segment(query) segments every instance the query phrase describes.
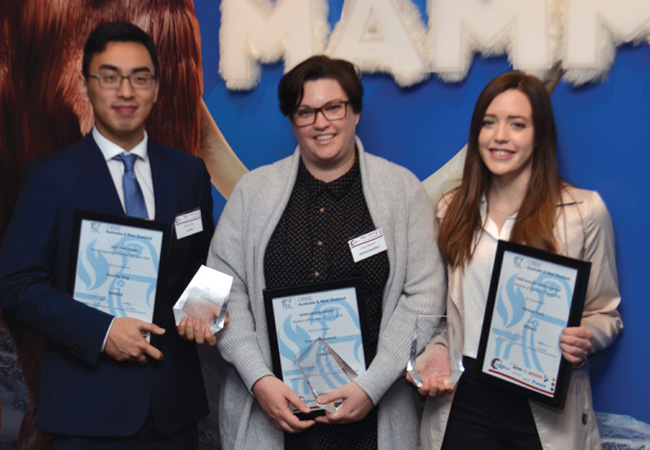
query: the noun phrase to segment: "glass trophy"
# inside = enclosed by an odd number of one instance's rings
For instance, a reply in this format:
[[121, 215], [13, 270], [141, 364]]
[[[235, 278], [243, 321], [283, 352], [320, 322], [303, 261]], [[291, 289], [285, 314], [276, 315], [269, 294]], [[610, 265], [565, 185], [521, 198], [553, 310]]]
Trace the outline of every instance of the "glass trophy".
[[[301, 351], [296, 356], [296, 362], [309, 386], [315, 400], [324, 395], [348, 383], [352, 380], [357, 377], [357, 373], [342, 359], [321, 336], [313, 341], [310, 345]], [[339, 400], [328, 404], [317, 404], [321, 408], [334, 413], [342, 403]]]
[[454, 326], [447, 320], [447, 316], [441, 315], [418, 315], [416, 323], [416, 328], [411, 346], [407, 370], [418, 388], [423, 385], [424, 379], [443, 378], [446, 385], [450, 387], [455, 386], [464, 370], [460, 348], [460, 342]]
[[226, 315], [227, 303], [232, 283], [232, 277], [203, 265], [199, 269], [177, 301], [173, 309], [176, 325], [187, 315], [192, 317], [200, 322], [214, 334], [224, 327]]

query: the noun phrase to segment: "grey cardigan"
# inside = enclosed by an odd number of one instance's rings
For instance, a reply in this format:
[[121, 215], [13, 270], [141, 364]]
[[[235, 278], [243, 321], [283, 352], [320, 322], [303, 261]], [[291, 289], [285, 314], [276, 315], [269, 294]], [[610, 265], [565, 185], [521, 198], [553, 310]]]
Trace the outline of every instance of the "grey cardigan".
[[[375, 225], [382, 230], [386, 240], [390, 271], [383, 297], [381, 326], [377, 354], [366, 372], [354, 380], [369, 396], [376, 405], [380, 402], [378, 431], [379, 449], [415, 449], [419, 447], [419, 419], [416, 392], [403, 378], [417, 314], [443, 314], [446, 291], [445, 269], [434, 240], [434, 220], [432, 207], [424, 190], [415, 176], [406, 169], [365, 152], [358, 137], [356, 143], [359, 157], [364, 197]], [[262, 377], [273, 373], [262, 291], [265, 287], [263, 260], [267, 244], [288, 202], [295, 182], [300, 154], [298, 147], [293, 155], [268, 166], [261, 167], [245, 175], [236, 186], [223, 212], [215, 232], [208, 257], [208, 266], [234, 276], [228, 307], [231, 322], [219, 335], [218, 346], [224, 359], [232, 365], [222, 386], [219, 417], [222, 446], [228, 449], [283, 449], [283, 433], [272, 425], [257, 404], [251, 391], [253, 384]]]

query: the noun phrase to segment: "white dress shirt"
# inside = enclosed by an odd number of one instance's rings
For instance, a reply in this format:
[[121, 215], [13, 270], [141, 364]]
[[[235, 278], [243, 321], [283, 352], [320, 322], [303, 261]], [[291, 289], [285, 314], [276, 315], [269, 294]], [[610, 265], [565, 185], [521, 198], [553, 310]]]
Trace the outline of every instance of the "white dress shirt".
[[[137, 179], [142, 191], [149, 219], [155, 218], [155, 206], [152, 175], [147, 150], [148, 135], [145, 130], [143, 140], [132, 149], [127, 151], [105, 137], [98, 131], [96, 127], [93, 127], [92, 134], [94, 139], [106, 160], [108, 168], [117, 191], [123, 209], [125, 209], [123, 186], [124, 163], [113, 158], [122, 153], [138, 155], [134, 166], [134, 170]], [[105, 350], [106, 342], [111, 329], [115, 320], [114, 318], [108, 329], [102, 345], [101, 352]]]
[[463, 355], [473, 358], [477, 358], [481, 333], [496, 252], [498, 240], [508, 240], [517, 215], [510, 216], [499, 231], [497, 226], [490, 218], [487, 213], [487, 202], [484, 196], [481, 202], [480, 209], [483, 229], [478, 238], [478, 242], [471, 259], [464, 272], [462, 279], [462, 287], [465, 310], [464, 344]]
[[105, 158], [123, 208], [125, 208], [123, 186], [124, 165], [121, 161], [113, 159], [116, 156], [123, 153], [128, 154], [136, 154], [137, 158], [134, 165], [134, 171], [143, 194], [148, 214], [148, 218], [152, 221], [155, 217], [155, 201], [152, 176], [147, 150], [148, 135], [145, 130], [143, 140], [132, 149], [127, 151], [105, 137], [94, 127], [92, 131], [93, 137]]

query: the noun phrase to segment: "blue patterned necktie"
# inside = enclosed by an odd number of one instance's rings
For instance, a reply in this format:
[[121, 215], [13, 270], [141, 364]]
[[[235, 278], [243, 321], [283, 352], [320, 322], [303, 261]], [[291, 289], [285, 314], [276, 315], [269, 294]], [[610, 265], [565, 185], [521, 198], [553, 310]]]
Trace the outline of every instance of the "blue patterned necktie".
[[135, 174], [134, 169], [134, 165], [137, 155], [133, 154], [119, 154], [113, 158], [120, 161], [124, 164], [123, 187], [126, 215], [130, 216], [148, 219], [148, 214], [142, 191]]

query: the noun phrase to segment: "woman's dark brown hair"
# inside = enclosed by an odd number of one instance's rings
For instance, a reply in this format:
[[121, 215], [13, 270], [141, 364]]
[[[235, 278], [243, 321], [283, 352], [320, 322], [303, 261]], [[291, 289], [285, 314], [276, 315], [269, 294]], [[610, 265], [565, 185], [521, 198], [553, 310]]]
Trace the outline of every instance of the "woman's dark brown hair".
[[562, 180], [557, 169], [557, 135], [550, 100], [544, 84], [538, 78], [519, 72], [509, 72], [496, 77], [487, 84], [477, 99], [471, 121], [467, 152], [461, 185], [453, 191], [438, 233], [438, 244], [443, 257], [451, 268], [466, 265], [471, 259], [475, 247], [477, 234], [482, 228], [480, 209], [482, 196], [487, 194], [491, 175], [481, 158], [478, 147], [478, 140], [487, 108], [499, 94], [512, 89], [522, 92], [531, 103], [535, 147], [533, 152], [532, 172], [528, 187], [510, 236], [510, 241], [553, 252], [557, 250], [553, 231], [556, 219], [556, 207], [561, 197]]
[[324, 55], [316, 55], [307, 59], [296, 66], [282, 77], [278, 89], [278, 95], [280, 110], [284, 116], [290, 117], [295, 112], [303, 97], [305, 82], [323, 79], [332, 79], [337, 81], [348, 97], [352, 110], [358, 115], [361, 111], [362, 107], [363, 87], [356, 67], [350, 62], [340, 59], [334, 59]]

